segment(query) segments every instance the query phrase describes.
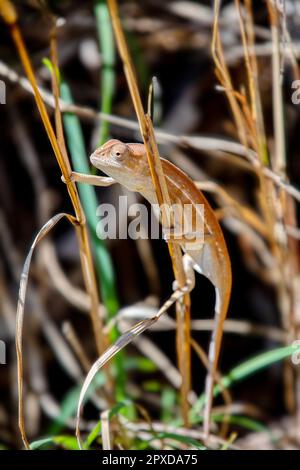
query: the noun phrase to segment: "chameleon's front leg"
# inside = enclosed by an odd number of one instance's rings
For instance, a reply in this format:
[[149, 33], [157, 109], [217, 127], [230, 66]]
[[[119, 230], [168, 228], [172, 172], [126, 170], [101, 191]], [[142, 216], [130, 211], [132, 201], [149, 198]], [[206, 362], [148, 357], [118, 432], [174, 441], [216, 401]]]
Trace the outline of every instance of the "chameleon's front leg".
[[[107, 187], [117, 183], [117, 182], [114, 178], [110, 177], [105, 177], [93, 175], [79, 173], [75, 172], [71, 172], [70, 177], [71, 181], [78, 183], [89, 184], [94, 186]], [[66, 182], [64, 177], [62, 175], [62, 182]]]

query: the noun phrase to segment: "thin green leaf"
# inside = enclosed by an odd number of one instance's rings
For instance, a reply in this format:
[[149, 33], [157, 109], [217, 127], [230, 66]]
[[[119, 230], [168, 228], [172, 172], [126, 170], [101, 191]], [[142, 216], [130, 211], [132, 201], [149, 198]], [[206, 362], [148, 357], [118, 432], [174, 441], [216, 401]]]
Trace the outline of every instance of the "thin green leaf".
[[157, 371], [157, 367], [155, 363], [151, 360], [145, 357], [139, 356], [131, 356], [127, 358], [126, 357], [125, 368], [127, 371], [132, 370], [137, 370], [146, 373], [152, 373]]
[[48, 437], [46, 438], [45, 438], [33, 441], [30, 445], [30, 449], [33, 450], [37, 450], [39, 449], [47, 446], [48, 447], [49, 445], [54, 443], [54, 437]]
[[67, 436], [57, 436], [54, 438], [54, 442], [64, 448], [68, 450], [79, 450], [77, 440], [74, 436], [70, 436], [66, 435]]
[[[49, 58], [45, 57], [42, 59], [42, 63], [46, 66], [52, 76], [54, 69], [54, 68], [53, 64]], [[61, 80], [59, 69], [57, 68], [56, 68], [56, 72], [58, 80], [59, 84]]]
[[142, 383], [142, 388], [146, 391], [152, 393], [158, 393], [161, 389], [161, 384], [159, 381], [155, 380], [147, 380]]
[[[119, 303], [116, 288], [115, 276], [110, 255], [104, 243], [96, 234], [99, 229], [99, 221], [96, 216], [98, 204], [95, 188], [86, 184], [78, 184], [78, 188], [80, 197], [87, 220], [88, 225], [91, 236], [92, 247], [96, 270], [101, 286], [101, 294], [103, 301], [107, 308], [109, 318], [113, 317], [119, 309]], [[87, 154], [85, 148], [83, 135], [79, 119], [75, 114], [69, 113], [64, 113], [63, 118], [64, 128], [73, 166], [76, 172], [88, 174], [90, 173]], [[124, 354], [122, 353], [114, 361], [117, 370], [116, 379], [116, 398], [118, 401], [124, 399], [125, 395], [125, 387], [126, 379], [124, 369]], [[67, 83], [62, 80], [60, 89], [62, 98], [69, 104], [73, 103], [71, 92]], [[113, 342], [117, 339], [119, 334], [116, 326], [110, 331], [110, 341]]]
[[173, 389], [169, 387], [165, 387], [162, 392], [161, 401], [161, 418], [163, 422], [169, 423], [172, 419], [174, 415], [174, 411], [176, 403], [177, 398], [176, 391]]
[[227, 416], [229, 415], [219, 414], [213, 414], [211, 419], [215, 422], [223, 422], [226, 417], [226, 422], [233, 424], [239, 425], [239, 426], [252, 431], [257, 432], [262, 432], [269, 433], [268, 429], [265, 425], [258, 421], [245, 416], [233, 415]]
[[[115, 56], [116, 58], [114, 37], [109, 14], [108, 9], [106, 4], [106, 0], [96, 0], [94, 9], [95, 13], [98, 36], [101, 54], [101, 113], [111, 114], [113, 98], [115, 89]], [[100, 126], [99, 144], [100, 146], [108, 140], [109, 136], [109, 127], [110, 125], [108, 121], [102, 120]]]
[[177, 441], [181, 443], [186, 444], [190, 446], [199, 450], [208, 450], [205, 446], [195, 439], [190, 437], [181, 435], [180, 434], [165, 432], [161, 432], [152, 437], [147, 443], [149, 443], [154, 440], [159, 439], [169, 439]]
[[[61, 429], [65, 426], [68, 419], [75, 416], [76, 412], [77, 405], [80, 393], [80, 386], [75, 386], [68, 391], [62, 402], [61, 407], [61, 411], [59, 415], [54, 422], [50, 428], [49, 433], [55, 435], [59, 433]], [[105, 374], [100, 371], [95, 378], [95, 380], [89, 390], [87, 394], [87, 399], [90, 399], [95, 390], [103, 386], [106, 382], [106, 378]]]
[[62, 435], [60, 436], [54, 436], [41, 439], [34, 441], [30, 444], [30, 449], [33, 450], [37, 450], [41, 449], [45, 447], [49, 448], [49, 445], [54, 444], [58, 445], [68, 450], [79, 450], [76, 438], [73, 436], [66, 435]]
[[[79, 183], [78, 188], [81, 200], [87, 220], [91, 235], [93, 251], [97, 273], [101, 282], [101, 295], [111, 317], [114, 316], [119, 307], [119, 303], [117, 298], [114, 273], [111, 259], [104, 242], [96, 236], [96, 231], [99, 221], [96, 215], [98, 204], [95, 188], [89, 185]], [[70, 152], [73, 167], [76, 172], [89, 174], [90, 170], [81, 126], [78, 117], [71, 113], [64, 113], [63, 120], [67, 142]], [[62, 99], [69, 104], [73, 103], [71, 92], [67, 83], [63, 79], [60, 90]]]
[[[236, 383], [261, 370], [296, 353], [300, 351], [300, 347], [296, 345], [292, 345], [290, 346], [282, 347], [263, 353], [248, 360], [232, 369], [229, 374], [223, 377], [220, 385], [216, 385], [214, 388], [214, 397], [220, 394], [221, 388], [228, 388]], [[194, 422], [198, 422], [200, 413], [205, 403], [205, 394], [202, 394], [193, 407], [191, 411], [191, 420]]]
[[101, 421], [99, 421], [92, 430], [85, 441], [83, 447], [86, 450], [88, 450], [95, 440], [100, 436], [102, 424]]

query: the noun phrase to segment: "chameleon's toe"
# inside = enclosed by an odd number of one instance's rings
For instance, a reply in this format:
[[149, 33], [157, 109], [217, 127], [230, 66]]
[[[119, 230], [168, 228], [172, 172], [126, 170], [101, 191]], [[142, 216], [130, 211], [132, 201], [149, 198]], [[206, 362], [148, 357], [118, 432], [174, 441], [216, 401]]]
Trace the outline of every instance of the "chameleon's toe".
[[[72, 171], [68, 177], [68, 181], [72, 182], [72, 184], [75, 180], [73, 172]], [[63, 174], [61, 177], [62, 182], [66, 184], [67, 182], [66, 178], [65, 178]]]

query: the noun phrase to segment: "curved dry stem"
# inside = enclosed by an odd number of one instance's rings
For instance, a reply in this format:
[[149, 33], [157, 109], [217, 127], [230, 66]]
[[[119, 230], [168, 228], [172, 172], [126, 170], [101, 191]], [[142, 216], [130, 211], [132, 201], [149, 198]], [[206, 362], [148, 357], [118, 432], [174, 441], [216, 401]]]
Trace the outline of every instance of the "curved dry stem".
[[[144, 111], [142, 101], [140, 96], [135, 72], [120, 19], [118, 4], [117, 0], [107, 0], [108, 7], [120, 56], [123, 63], [123, 67], [130, 93], [137, 117], [147, 156], [150, 171], [153, 184], [162, 213], [162, 223], [165, 227], [169, 226], [165, 205], [170, 206], [170, 199], [160, 158], [152, 122], [149, 116]], [[181, 398], [182, 406], [182, 412], [185, 423], [188, 424], [188, 409], [189, 407], [187, 397], [191, 384], [190, 332], [190, 297], [188, 292], [187, 292], [181, 305], [176, 304], [177, 320], [177, 352], [179, 368], [182, 376]], [[183, 288], [186, 283], [186, 278], [182, 260], [182, 255], [180, 247], [168, 241], [168, 246], [174, 273], [176, 279], [179, 287]]]
[[73, 224], [77, 223], [76, 219], [72, 216], [66, 213], [59, 213], [50, 219], [40, 230], [36, 236], [31, 246], [25, 261], [22, 272], [21, 277], [19, 291], [16, 321], [16, 345], [17, 361], [18, 383], [18, 398], [19, 426], [23, 442], [26, 448], [30, 450], [29, 442], [26, 434], [24, 418], [23, 393], [23, 333], [24, 311], [26, 294], [31, 260], [36, 246], [51, 230], [58, 222], [64, 218], [66, 218]]

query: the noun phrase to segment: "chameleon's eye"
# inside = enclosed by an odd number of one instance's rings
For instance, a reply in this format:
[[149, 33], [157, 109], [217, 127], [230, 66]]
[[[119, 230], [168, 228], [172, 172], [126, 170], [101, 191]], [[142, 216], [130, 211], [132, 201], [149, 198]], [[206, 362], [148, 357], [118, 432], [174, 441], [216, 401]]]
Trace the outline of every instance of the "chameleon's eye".
[[119, 160], [125, 158], [128, 152], [127, 146], [124, 144], [118, 144], [114, 146], [113, 147], [111, 150], [111, 156], [114, 158]]

